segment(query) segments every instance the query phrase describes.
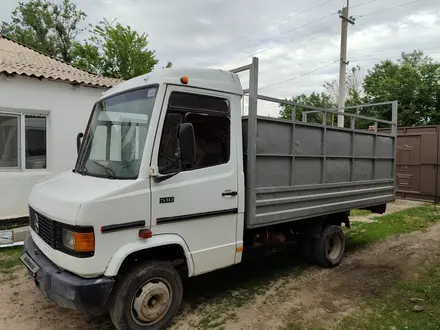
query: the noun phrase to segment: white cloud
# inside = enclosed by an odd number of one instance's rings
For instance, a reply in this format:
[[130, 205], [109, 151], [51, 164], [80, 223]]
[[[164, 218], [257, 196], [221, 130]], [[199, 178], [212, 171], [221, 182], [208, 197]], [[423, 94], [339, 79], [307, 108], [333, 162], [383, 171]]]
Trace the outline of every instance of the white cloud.
[[439, 17], [438, 13], [421, 12], [419, 13], [408, 16], [406, 20], [410, 23], [409, 24], [413, 23], [417, 25], [420, 25], [424, 27], [431, 27], [435, 25], [438, 21]]
[[[252, 56], [260, 57], [260, 86], [267, 85], [304, 75], [299, 78], [264, 90], [264, 94], [282, 98], [314, 91], [321, 92], [323, 83], [338, 78], [338, 63], [328, 66], [312, 74], [308, 73], [339, 58], [340, 22], [337, 12], [345, 1], [338, 0], [330, 1], [304, 14], [299, 14], [311, 7], [324, 3], [324, 0], [278, 0], [266, 1], [244, 0], [124, 0], [76, 0], [77, 5], [88, 14], [87, 23], [95, 23], [104, 17], [110, 20], [117, 18], [120, 23], [128, 25], [140, 32], [148, 32], [151, 45], [161, 62], [171, 61], [177, 66], [205, 66], [228, 69], [250, 63]], [[365, 72], [381, 59], [397, 59], [402, 51], [421, 49], [436, 59], [440, 59], [440, 42], [437, 35], [440, 30], [440, 0], [423, 0], [415, 4], [384, 10], [409, 1], [403, 0], [352, 0], [350, 14], [356, 17], [356, 25], [349, 27], [348, 56], [351, 65], [359, 64]], [[10, 12], [18, 5], [18, 0], [0, 0], [0, 20], [9, 20]], [[277, 108], [262, 107], [262, 115], [269, 111], [274, 117], [279, 113]], [[243, 74], [243, 86], [247, 88], [247, 79]], [[281, 20], [285, 21], [265, 29], [269, 25]]]

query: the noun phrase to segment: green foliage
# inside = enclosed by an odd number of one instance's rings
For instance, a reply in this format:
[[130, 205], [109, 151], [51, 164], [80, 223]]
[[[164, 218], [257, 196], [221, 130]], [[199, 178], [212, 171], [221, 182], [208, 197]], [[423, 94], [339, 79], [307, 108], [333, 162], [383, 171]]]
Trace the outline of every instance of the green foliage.
[[[85, 29], [80, 28], [81, 23], [85, 20], [86, 14], [71, 0], [63, 0], [60, 4], [52, 0], [31, 0], [27, 2], [19, 2], [17, 7], [11, 14], [11, 22], [3, 22], [0, 27], [0, 32], [4, 35], [23, 44], [89, 71], [105, 76], [122, 79], [127, 79], [150, 72], [158, 62], [153, 51], [148, 49], [147, 34], [133, 31], [130, 26], [123, 26], [119, 23], [109, 21], [104, 19], [96, 25], [90, 25], [90, 36], [81, 42], [77, 38]], [[164, 68], [169, 68], [173, 65], [169, 61]]]
[[[325, 82], [323, 86], [326, 91], [319, 93], [314, 92], [308, 95], [304, 94], [296, 96], [289, 100], [299, 104], [312, 106], [322, 108], [336, 108], [338, 103], [339, 91], [339, 85], [336, 79], [331, 82]], [[362, 95], [362, 87], [361, 68], [357, 66], [350, 69], [346, 76], [347, 95], [346, 106], [359, 105], [364, 102]], [[291, 119], [291, 115], [293, 107], [289, 105], [280, 105], [280, 117], [286, 119]], [[322, 123], [322, 113], [311, 113], [307, 115], [307, 122]], [[296, 120], [302, 120], [302, 113], [306, 111], [311, 111], [303, 107], [297, 105], [297, 111]], [[330, 114], [327, 119], [327, 124], [334, 125], [337, 120], [337, 116], [333, 114]], [[348, 126], [349, 118], [346, 118], [347, 122]]]
[[[411, 53], [402, 53], [401, 58], [394, 62], [390, 60], [382, 61], [369, 70], [363, 79], [361, 73], [361, 68], [357, 66], [350, 69], [346, 76], [347, 92], [346, 106], [359, 106], [364, 104], [384, 102], [397, 100], [399, 105], [398, 112], [398, 126], [407, 126], [440, 124], [440, 63], [427, 56], [421, 51], [415, 51]], [[327, 91], [321, 94], [313, 93], [309, 95], [300, 95], [292, 99], [312, 105], [327, 107], [327, 103], [321, 100], [330, 100], [330, 104], [336, 106], [338, 102], [339, 90], [338, 82], [334, 80], [330, 82], [325, 82], [323, 86]], [[391, 105], [370, 107], [362, 107], [346, 110], [348, 112], [387, 120], [391, 120], [392, 112]], [[356, 119], [356, 128], [362, 128], [367, 129], [369, 125], [375, 125], [374, 121]], [[281, 106], [280, 116], [284, 118], [290, 118], [291, 108]], [[347, 128], [350, 124], [350, 119], [346, 117], [345, 124]], [[320, 96], [318, 100], [316, 94]]]
[[[399, 104], [399, 109], [398, 124], [401, 126], [410, 126], [424, 124], [440, 124], [440, 63], [435, 62], [421, 51], [415, 51], [411, 53], [402, 53], [401, 59], [395, 62], [389, 60], [383, 61], [373, 67], [368, 73], [364, 80], [364, 88], [367, 100], [371, 102], [377, 102], [398, 100]], [[386, 109], [379, 109], [376, 115], [384, 119], [391, 120], [391, 107]]]
[[[296, 108], [296, 120], [301, 120], [304, 112], [309, 113], [307, 116], [307, 122], [322, 123], [322, 118], [323, 114], [319, 112], [309, 112], [313, 110], [300, 106], [302, 105], [306, 105], [314, 107], [325, 108], [332, 108], [336, 105], [332, 102], [331, 95], [324, 93], [319, 94], [314, 92], [309, 95], [302, 94], [287, 100], [299, 104]], [[288, 119], [292, 119], [292, 113], [294, 106], [291, 105], [279, 104], [280, 110], [279, 114], [281, 118]], [[328, 120], [332, 120], [329, 117]]]
[[167, 68], [171, 68], [172, 66], [172, 62], [167, 62], [167, 64], [164, 68], [163, 66], [162, 69]]
[[69, 0], [65, 0], [60, 4], [55, 3], [48, 0], [31, 0], [28, 2], [19, 2], [17, 8], [12, 12], [10, 23], [2, 22], [1, 29], [1, 33], [6, 36], [44, 53], [55, 57], [69, 63], [72, 61], [72, 51], [75, 40], [79, 33], [83, 31], [79, 26], [82, 21], [86, 18], [86, 14], [77, 8], [76, 4]]
[[[362, 104], [363, 101], [362, 96], [363, 92], [362, 87], [362, 70], [360, 66], [356, 66], [347, 71], [345, 81], [346, 79], [346, 100], [345, 102], [346, 106], [352, 106]], [[326, 93], [329, 94], [334, 104], [337, 105], [339, 97], [339, 82], [335, 79], [331, 82], [325, 82], [323, 86], [326, 89]]]
[[[132, 30], [130, 26], [123, 26], [117, 22], [110, 22], [104, 18], [98, 25], [92, 26], [91, 35], [84, 43], [77, 43], [75, 47], [73, 64], [96, 73], [109, 77], [117, 78], [126, 80], [152, 71], [154, 67], [158, 62], [155, 56], [155, 52], [147, 49], [148, 43], [147, 39], [148, 35], [145, 33], [140, 34], [136, 31]], [[171, 66], [170, 62], [167, 67]]]

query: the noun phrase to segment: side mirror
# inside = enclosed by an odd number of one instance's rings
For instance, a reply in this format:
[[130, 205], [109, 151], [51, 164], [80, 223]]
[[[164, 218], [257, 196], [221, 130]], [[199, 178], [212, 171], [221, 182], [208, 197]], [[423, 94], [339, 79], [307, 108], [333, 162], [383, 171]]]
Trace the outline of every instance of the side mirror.
[[84, 134], [82, 133], [78, 133], [76, 140], [77, 149], [77, 153], [78, 155], [81, 145], [81, 139], [83, 138]]
[[193, 125], [190, 123], [183, 123], [178, 126], [178, 139], [180, 154], [181, 165], [192, 165], [195, 161], [195, 137]]

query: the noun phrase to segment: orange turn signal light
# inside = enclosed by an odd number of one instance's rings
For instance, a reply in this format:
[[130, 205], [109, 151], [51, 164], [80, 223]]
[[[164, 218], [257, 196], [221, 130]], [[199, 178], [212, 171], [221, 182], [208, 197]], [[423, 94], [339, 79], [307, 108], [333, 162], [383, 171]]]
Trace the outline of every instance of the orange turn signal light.
[[74, 250], [78, 252], [93, 252], [95, 249], [95, 241], [94, 234], [93, 232], [85, 233], [80, 233], [74, 232]]
[[153, 235], [151, 230], [147, 229], [142, 229], [140, 230], [139, 231], [139, 237], [143, 239], [147, 239], [152, 237]]
[[187, 76], [184, 76], [180, 78], [181, 83], [184, 84], [188, 84], [189, 80]]

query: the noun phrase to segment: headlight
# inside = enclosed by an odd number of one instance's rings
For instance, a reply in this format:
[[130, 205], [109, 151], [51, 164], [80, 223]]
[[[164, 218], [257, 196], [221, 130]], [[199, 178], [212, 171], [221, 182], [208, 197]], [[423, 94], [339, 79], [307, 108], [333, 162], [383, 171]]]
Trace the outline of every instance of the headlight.
[[66, 229], [62, 229], [62, 242], [65, 247], [71, 250], [73, 250], [75, 249], [75, 245], [74, 234], [72, 231]]
[[66, 229], [62, 229], [62, 242], [65, 247], [73, 251], [78, 252], [94, 252], [95, 247], [94, 232], [76, 232]]

